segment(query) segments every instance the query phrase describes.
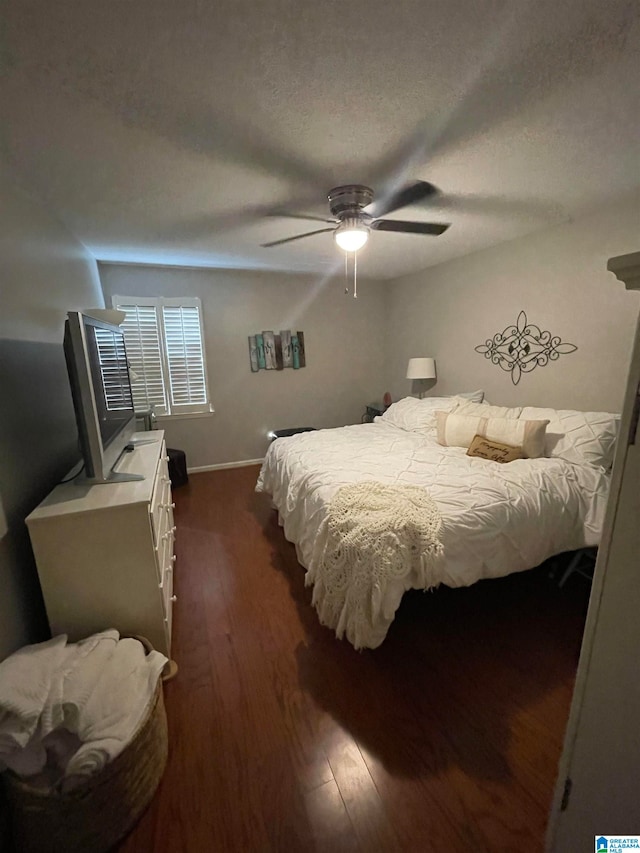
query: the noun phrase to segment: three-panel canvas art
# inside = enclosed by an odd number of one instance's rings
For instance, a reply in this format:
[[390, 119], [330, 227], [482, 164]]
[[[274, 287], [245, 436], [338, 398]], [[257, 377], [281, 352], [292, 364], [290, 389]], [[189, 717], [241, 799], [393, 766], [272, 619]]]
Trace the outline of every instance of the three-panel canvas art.
[[304, 335], [302, 331], [292, 332], [288, 330], [282, 330], [278, 335], [271, 331], [267, 331], [248, 337], [251, 371], [256, 372], [262, 369], [271, 370], [281, 370], [285, 368], [299, 369], [306, 366]]

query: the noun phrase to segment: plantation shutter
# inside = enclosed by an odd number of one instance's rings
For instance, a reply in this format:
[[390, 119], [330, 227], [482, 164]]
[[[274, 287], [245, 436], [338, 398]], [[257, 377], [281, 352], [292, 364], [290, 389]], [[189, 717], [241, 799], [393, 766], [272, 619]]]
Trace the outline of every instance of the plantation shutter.
[[157, 415], [169, 414], [165, 386], [162, 351], [158, 312], [155, 299], [144, 300], [136, 298], [136, 304], [129, 304], [115, 296], [114, 301], [115, 307], [125, 312], [126, 316], [121, 326], [124, 334], [131, 375], [131, 385], [135, 410], [146, 411], [153, 405]]
[[171, 409], [172, 413], [202, 411], [208, 404], [208, 397], [204, 356], [201, 316], [199, 300], [162, 299], [162, 311]]
[[112, 296], [113, 307], [125, 312], [125, 319], [121, 326], [124, 333], [128, 359], [131, 373], [131, 383], [135, 407], [139, 411], [146, 410], [153, 404], [157, 415], [173, 415], [209, 413], [213, 411], [209, 399], [201, 305], [198, 298], [176, 298], [121, 296]]

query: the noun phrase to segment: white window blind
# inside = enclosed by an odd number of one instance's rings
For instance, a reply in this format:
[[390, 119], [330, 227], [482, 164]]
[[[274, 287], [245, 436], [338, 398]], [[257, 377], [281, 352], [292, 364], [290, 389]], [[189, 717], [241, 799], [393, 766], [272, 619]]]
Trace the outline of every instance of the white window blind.
[[157, 307], [153, 305], [126, 304], [117, 304], [118, 309], [125, 311], [126, 317], [121, 326], [124, 334], [131, 375], [131, 384], [135, 410], [145, 411], [153, 405], [157, 414], [167, 414], [168, 410], [167, 406]]
[[202, 344], [199, 307], [195, 306], [176, 305], [172, 306], [162, 305], [163, 318], [172, 408], [206, 404], [207, 396]]
[[130, 367], [133, 372], [132, 387], [136, 410], [143, 411], [153, 405], [158, 415], [212, 412], [208, 388], [200, 300], [193, 298], [158, 298], [113, 296], [113, 305], [127, 315], [121, 327], [124, 333]]

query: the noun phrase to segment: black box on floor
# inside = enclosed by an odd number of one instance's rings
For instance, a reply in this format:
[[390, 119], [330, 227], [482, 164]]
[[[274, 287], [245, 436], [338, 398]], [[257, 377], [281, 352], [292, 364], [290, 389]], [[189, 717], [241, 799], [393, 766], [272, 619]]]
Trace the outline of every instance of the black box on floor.
[[167, 453], [169, 457], [168, 466], [169, 475], [171, 482], [172, 490], [188, 483], [188, 476], [186, 459], [186, 455], [184, 451], [177, 449], [173, 449], [167, 448]]

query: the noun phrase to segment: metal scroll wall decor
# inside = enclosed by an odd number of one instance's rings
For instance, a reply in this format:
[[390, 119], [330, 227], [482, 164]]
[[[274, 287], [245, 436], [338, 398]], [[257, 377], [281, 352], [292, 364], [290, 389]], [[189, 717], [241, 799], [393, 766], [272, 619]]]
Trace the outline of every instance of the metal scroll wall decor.
[[505, 371], [510, 372], [513, 385], [518, 384], [523, 373], [529, 373], [537, 367], [544, 367], [551, 361], [556, 361], [560, 355], [572, 353], [577, 350], [577, 346], [569, 343], [563, 343], [560, 337], [554, 336], [548, 331], [542, 331], [537, 325], [528, 323], [526, 313], [521, 310], [515, 325], [508, 326], [501, 332], [497, 333], [483, 344], [475, 347], [475, 351], [482, 354]]
[[262, 369], [269, 370], [281, 370], [285, 368], [299, 369], [306, 366], [306, 359], [304, 339], [304, 332], [284, 330], [277, 334], [272, 331], [266, 331], [248, 337], [251, 372], [257, 372]]

